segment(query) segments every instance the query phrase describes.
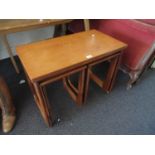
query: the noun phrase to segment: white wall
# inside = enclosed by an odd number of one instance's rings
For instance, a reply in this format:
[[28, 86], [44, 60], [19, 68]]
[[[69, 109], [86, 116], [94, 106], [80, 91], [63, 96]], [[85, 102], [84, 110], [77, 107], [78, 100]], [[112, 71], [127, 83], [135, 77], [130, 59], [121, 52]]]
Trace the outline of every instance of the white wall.
[[[24, 44], [29, 43], [36, 41], [42, 40], [53, 37], [54, 32], [54, 28], [53, 26], [49, 26], [49, 27], [42, 28], [30, 30], [29, 31], [25, 31], [14, 33], [10, 33], [12, 34], [7, 35], [10, 46], [15, 56], [16, 52], [15, 47], [20, 44]], [[0, 59], [3, 59], [9, 57], [6, 49], [4, 45], [3, 44], [1, 37], [0, 35]]]

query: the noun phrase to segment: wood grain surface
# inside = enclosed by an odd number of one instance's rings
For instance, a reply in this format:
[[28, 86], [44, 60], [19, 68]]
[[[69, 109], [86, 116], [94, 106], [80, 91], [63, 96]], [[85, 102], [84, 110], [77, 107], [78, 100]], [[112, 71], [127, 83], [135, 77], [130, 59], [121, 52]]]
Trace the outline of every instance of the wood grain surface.
[[19, 57], [31, 81], [32, 80], [33, 80], [40, 77], [45, 76], [54, 72], [66, 69], [72, 66], [84, 64], [97, 58], [111, 54], [121, 50], [127, 47], [127, 45], [126, 44], [107, 35], [95, 30], [89, 30], [91, 31], [82, 32], [52, 39], [41, 41], [38, 42], [25, 45], [18, 46], [16, 49]]

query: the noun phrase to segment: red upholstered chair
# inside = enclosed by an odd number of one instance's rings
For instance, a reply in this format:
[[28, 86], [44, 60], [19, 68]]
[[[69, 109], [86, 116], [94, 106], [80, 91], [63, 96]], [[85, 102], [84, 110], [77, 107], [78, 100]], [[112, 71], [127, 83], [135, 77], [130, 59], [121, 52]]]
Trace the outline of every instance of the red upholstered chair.
[[[122, 57], [121, 68], [124, 72], [129, 74], [130, 78], [129, 82], [128, 83], [128, 88], [131, 88], [132, 86], [138, 79], [143, 72], [150, 64], [154, 60], [155, 56], [155, 19], [132, 20], [126, 19], [109, 19], [111, 20], [105, 19], [101, 19], [99, 20], [90, 20], [91, 28], [94, 28], [100, 31], [110, 35], [128, 44], [128, 48], [124, 51], [124, 53]], [[74, 32], [82, 31], [84, 28], [83, 29], [83, 24], [81, 20], [75, 20], [68, 27], [69, 31]]]

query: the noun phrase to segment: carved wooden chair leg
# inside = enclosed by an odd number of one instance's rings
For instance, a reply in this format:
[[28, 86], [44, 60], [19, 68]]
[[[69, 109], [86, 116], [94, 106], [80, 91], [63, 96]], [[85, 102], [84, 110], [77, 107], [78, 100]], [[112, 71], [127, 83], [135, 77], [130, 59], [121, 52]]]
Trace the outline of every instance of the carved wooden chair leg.
[[133, 85], [133, 84], [137, 83], [137, 80], [138, 82], [140, 78], [146, 70], [150, 67], [153, 62], [155, 58], [155, 42], [149, 50], [149, 54], [150, 52], [149, 56], [147, 53], [146, 57], [145, 55], [142, 61], [141, 60], [141, 64], [139, 61], [139, 65], [141, 65], [138, 70], [134, 71], [135, 70], [130, 70], [129, 72], [130, 80], [129, 80], [127, 85], [127, 89], [131, 89]]
[[137, 82], [139, 75], [138, 77], [138, 72], [132, 72], [129, 74], [130, 78], [130, 79], [127, 84], [127, 90], [131, 89], [133, 85]]
[[152, 54], [152, 57], [148, 60], [146, 64], [143, 68], [144, 69], [142, 69], [138, 71], [131, 71], [129, 74], [130, 79], [129, 80], [127, 84], [127, 90], [131, 89], [133, 85], [137, 83], [140, 79], [140, 78], [143, 74], [149, 67], [150, 65], [151, 67], [151, 64], [153, 61], [155, 57], [155, 53], [153, 56]]

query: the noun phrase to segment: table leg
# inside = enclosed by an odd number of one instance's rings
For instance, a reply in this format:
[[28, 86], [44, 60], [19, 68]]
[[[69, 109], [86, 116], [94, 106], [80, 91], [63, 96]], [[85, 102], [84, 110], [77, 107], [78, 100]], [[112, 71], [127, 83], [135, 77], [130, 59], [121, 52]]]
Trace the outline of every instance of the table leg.
[[27, 74], [25, 72], [27, 80], [30, 88], [32, 92], [33, 96], [38, 107], [44, 120], [48, 126], [51, 126], [52, 124], [52, 119], [50, 113], [50, 106], [49, 106], [45, 90], [45, 87], [41, 87], [38, 83], [32, 83], [29, 78]]
[[38, 83], [34, 83], [33, 85], [34, 87], [36, 97], [37, 95], [38, 100], [37, 105], [39, 105], [39, 108], [43, 118], [44, 118], [44, 120], [49, 127], [53, 124], [52, 123], [50, 112], [50, 109], [48, 103], [46, 99], [45, 92], [44, 92], [42, 87], [40, 87]]
[[106, 81], [103, 86], [104, 88], [105, 86], [105, 89], [108, 93], [111, 92], [112, 89], [115, 81], [118, 70], [119, 65], [120, 63], [120, 59], [121, 59], [120, 55], [118, 56], [114, 57], [116, 58], [111, 59], [111, 61], [109, 69], [107, 74], [106, 78], [105, 82]]
[[[36, 83], [32, 83], [29, 79], [29, 78], [26, 73], [28, 82], [34, 97], [38, 107], [47, 125], [50, 126], [52, 125], [52, 116], [51, 111], [52, 113], [51, 107], [49, 104], [49, 103], [45, 87], [46, 87], [46, 85], [59, 79], [63, 79], [64, 85], [67, 90], [68, 91], [70, 95], [73, 99], [78, 105], [82, 105], [85, 92], [85, 88], [87, 88], [85, 85], [87, 77], [86, 79], [86, 75], [87, 73], [86, 71], [86, 67], [82, 67], [82, 68], [74, 70], [74, 71], [67, 73], [63, 75], [61, 75], [55, 78], [52, 78], [40, 83], [34, 82]], [[69, 76], [78, 72], [80, 73], [78, 80], [78, 88], [75, 87], [71, 82], [69, 78]], [[87, 83], [88, 85], [88, 82]]]
[[84, 84], [84, 90], [83, 99], [83, 103], [85, 103], [87, 98], [89, 85], [90, 77], [89, 71], [88, 67], [85, 71], [85, 75]]
[[62, 24], [61, 27], [62, 30], [60, 31], [62, 31], [61, 34], [62, 35], [66, 35], [67, 28], [66, 24]]
[[17, 73], [19, 73], [19, 69], [14, 58], [13, 54], [8, 42], [7, 37], [6, 35], [1, 36], [4, 37], [2, 39], [6, 48], [7, 48], [7, 51], [10, 57], [12, 63]]
[[52, 122], [55, 121], [53, 119], [53, 115], [52, 111], [48, 98], [46, 88], [46, 86], [40, 86], [40, 90], [43, 98], [43, 103], [44, 101], [45, 106], [48, 116], [48, 123], [49, 121], [48, 125], [51, 126], [52, 126]]
[[[121, 58], [121, 57], [120, 53], [119, 55], [113, 56], [110, 58], [106, 58], [104, 61], [104, 59], [91, 64], [88, 67], [87, 74], [85, 82], [85, 90], [84, 99], [83, 99], [85, 103], [87, 97], [89, 84], [89, 80], [91, 79], [95, 82], [96, 82], [97, 85], [103, 89], [108, 93], [112, 90], [116, 77], [117, 73]], [[101, 80], [94, 72], [93, 74], [92, 68], [93, 66], [102, 62], [106, 61], [109, 60], [110, 60], [110, 64], [107, 75], [106, 76], [105, 80]]]
[[83, 99], [85, 92], [85, 80], [86, 72], [85, 70], [87, 69], [82, 69], [84, 70], [81, 70], [79, 74], [80, 74], [78, 80], [78, 88], [75, 87], [70, 80], [69, 75], [63, 78], [63, 82], [64, 86], [72, 98], [78, 105], [82, 105], [84, 100]]
[[54, 31], [53, 38], [65, 35], [67, 30], [66, 24], [62, 24], [60, 25], [56, 25], [54, 29]]
[[77, 102], [80, 106], [83, 102], [83, 97], [85, 85], [85, 77], [86, 73], [84, 69], [83, 71], [81, 71], [78, 83], [78, 89], [79, 93], [78, 94]]
[[84, 25], [85, 31], [86, 31], [90, 30], [90, 26], [89, 19], [84, 19]]

